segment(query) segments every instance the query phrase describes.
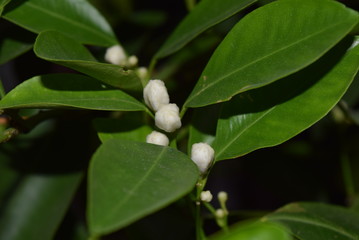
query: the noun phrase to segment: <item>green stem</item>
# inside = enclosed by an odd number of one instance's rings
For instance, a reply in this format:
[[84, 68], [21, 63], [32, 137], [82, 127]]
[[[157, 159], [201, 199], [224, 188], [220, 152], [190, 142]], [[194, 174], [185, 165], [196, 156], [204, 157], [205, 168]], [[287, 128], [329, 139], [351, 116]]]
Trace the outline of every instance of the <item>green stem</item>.
[[203, 239], [203, 235], [205, 234], [203, 234], [202, 223], [201, 210], [201, 206], [200, 204], [196, 202], [196, 217], [195, 215], [196, 219], [196, 240], [201, 240]]
[[212, 205], [207, 202], [203, 202], [203, 205], [215, 216], [216, 211]]
[[143, 86], [146, 86], [150, 78], [152, 77], [154, 69], [157, 63], [157, 60], [154, 56], [151, 61], [148, 69], [148, 73], [147, 77], [142, 84], [146, 84]]
[[344, 153], [341, 157], [341, 166], [342, 170], [343, 178], [344, 183], [347, 197], [350, 202], [354, 197], [355, 195], [355, 189], [353, 181], [353, 178], [351, 170], [350, 162], [348, 156], [345, 154]]
[[6, 94], [5, 91], [1, 78], [0, 80], [0, 99], [2, 99], [5, 95]]
[[207, 179], [205, 178], [206, 179], [201, 179], [197, 182], [196, 189], [196, 212], [195, 219], [196, 217], [196, 240], [205, 240], [206, 238], [202, 227], [203, 225], [203, 220], [201, 214], [201, 205], [200, 196], [206, 183]]
[[196, 0], [185, 0], [186, 6], [188, 11], [194, 10], [192, 9], [194, 8], [196, 4]]
[[183, 106], [180, 113], [180, 118], [182, 119], [187, 110], [187, 108]]

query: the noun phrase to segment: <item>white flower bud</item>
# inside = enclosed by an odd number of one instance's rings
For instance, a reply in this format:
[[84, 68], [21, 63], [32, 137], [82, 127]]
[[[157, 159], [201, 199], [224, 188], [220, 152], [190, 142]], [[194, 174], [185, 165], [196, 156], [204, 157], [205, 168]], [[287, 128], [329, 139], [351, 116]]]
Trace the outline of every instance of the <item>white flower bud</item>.
[[131, 55], [127, 60], [127, 66], [129, 67], [133, 67], [137, 65], [138, 64], [138, 60], [137, 56], [133, 55]]
[[197, 143], [192, 145], [191, 155], [191, 159], [195, 162], [199, 169], [202, 174], [205, 173], [212, 163], [212, 162], [214, 159], [214, 151], [212, 147], [206, 143]]
[[225, 217], [226, 216], [226, 212], [222, 209], [217, 209], [215, 213], [216, 218], [220, 219]]
[[165, 134], [155, 131], [154, 131], [147, 135], [146, 140], [147, 143], [150, 143], [163, 146], [168, 146], [169, 142], [168, 138]]
[[106, 50], [105, 57], [104, 57], [106, 61], [112, 64], [119, 65], [123, 65], [127, 60], [127, 56], [123, 48], [119, 45], [114, 45]]
[[175, 104], [166, 104], [168, 105], [164, 105], [156, 112], [155, 117], [155, 123], [157, 127], [167, 132], [173, 132], [177, 129], [181, 127], [181, 120], [179, 114], [179, 109], [177, 105]]
[[200, 197], [201, 201], [206, 202], [210, 202], [212, 200], [213, 196], [210, 191], [202, 191]]
[[137, 75], [138, 75], [140, 79], [145, 79], [147, 77], [148, 71], [146, 67], [139, 67], [137, 70]]
[[151, 108], [152, 110], [157, 111], [164, 105], [170, 104], [169, 103], [169, 96], [167, 90], [163, 81], [159, 80], [150, 80], [144, 89], [143, 94], [144, 99], [147, 106]]
[[219, 201], [224, 203], [225, 202], [228, 200], [228, 194], [226, 192], [222, 191], [220, 191], [217, 196]]

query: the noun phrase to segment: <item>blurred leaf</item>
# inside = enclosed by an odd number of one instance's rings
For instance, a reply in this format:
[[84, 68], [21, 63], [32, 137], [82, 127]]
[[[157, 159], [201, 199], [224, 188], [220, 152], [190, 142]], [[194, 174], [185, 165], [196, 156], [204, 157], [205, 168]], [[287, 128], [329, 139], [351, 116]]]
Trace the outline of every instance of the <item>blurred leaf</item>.
[[119, 119], [99, 118], [94, 120], [94, 124], [95, 128], [98, 133], [101, 142], [104, 142], [110, 139], [120, 139], [137, 141], [142, 142], [146, 142], [146, 136], [152, 132], [152, 128], [144, 124], [141, 117], [136, 114], [136, 116], [126, 117]]
[[359, 17], [356, 12], [335, 1], [289, 0], [284, 1], [277, 1], [259, 8], [246, 16], [235, 26], [223, 41], [212, 56], [193, 91], [185, 103], [185, 107], [197, 107], [227, 101], [236, 94], [266, 85], [295, 72], [309, 65], [315, 61], [347, 35], [354, 26], [358, 23]]
[[286, 78], [264, 87], [241, 94], [225, 104], [217, 127], [216, 139], [214, 145], [217, 161], [240, 156], [260, 148], [274, 146], [287, 140], [309, 127], [327, 114], [341, 98], [349, 86], [358, 70], [359, 66], [359, 45], [345, 53], [351, 40], [348, 38], [343, 41], [318, 61], [309, 67]]
[[197, 36], [209, 28], [226, 19], [257, 1], [255, 0], [228, 0], [224, 1], [212, 0], [201, 0], [196, 6], [178, 26], [163, 45], [160, 50], [156, 54], [156, 58], [162, 58], [175, 52], [180, 49]]
[[119, 66], [111, 64], [97, 62], [96, 60], [86, 48], [73, 39], [55, 31], [47, 31], [39, 34], [39, 35], [35, 42], [34, 51], [36, 55], [40, 58], [71, 68], [95, 78], [112, 86], [128, 90], [137, 90], [142, 89], [140, 80], [134, 71], [130, 70], [126, 70]]
[[290, 240], [292, 239], [287, 230], [287, 229], [276, 223], [264, 222], [255, 222], [251, 223], [241, 224], [231, 227], [228, 233], [217, 234], [210, 238], [210, 240]]
[[37, 0], [19, 0], [15, 1], [12, 1], [5, 10], [3, 17], [8, 20], [35, 33], [39, 33], [46, 30], [55, 30], [63, 33], [75, 39], [79, 42], [87, 44], [91, 44], [103, 46], [109, 46], [117, 44], [116, 38], [110, 26], [99, 12], [91, 5], [87, 1], [81, 0], [63, 0], [59, 1]]
[[184, 154], [170, 147], [164, 147], [156, 145], [138, 142], [116, 139], [112, 139], [103, 143], [93, 157], [89, 170], [89, 193], [88, 218], [90, 232], [94, 235], [100, 235], [112, 232], [131, 223], [168, 205], [188, 193], [195, 185], [199, 174], [196, 165]]
[[0, 0], [0, 15], [1, 17], [4, 7], [11, 1], [9, 0]]
[[31, 175], [27, 176], [22, 180], [9, 201], [3, 213], [0, 218], [0, 239], [13, 240], [49, 240], [53, 239], [55, 233], [65, 214], [82, 177], [82, 173], [74, 173], [70, 174], [46, 175]]
[[131, 15], [129, 20], [133, 23], [144, 27], [150, 28], [154, 28], [158, 27], [164, 23], [167, 19], [167, 17], [168, 17], [164, 11], [154, 10], [140, 10], [142, 11], [137, 11], [135, 12]]
[[263, 218], [264, 221], [274, 222], [278, 222], [289, 228], [294, 236], [301, 240], [355, 240], [359, 239], [359, 215], [356, 213], [345, 208], [337, 206], [319, 203], [292, 203], [281, 208], [275, 212]]
[[19, 85], [5, 96], [0, 102], [0, 108], [4, 109], [11, 108], [76, 108], [96, 110], [117, 111], [142, 111], [147, 110], [145, 106], [134, 98], [127, 94], [119, 90], [108, 87], [93, 79], [82, 75], [70, 74], [53, 74], [33, 77]]
[[[8, 193], [13, 187], [18, 177], [19, 173], [12, 169], [9, 163], [11, 159], [3, 153], [0, 151], [0, 202], [0, 206], [3, 206], [3, 201], [6, 196]], [[0, 136], [2, 133], [3, 129], [0, 129]]]
[[14, 29], [12, 28], [7, 31], [3, 33], [2, 34], [0, 41], [0, 65], [5, 63], [28, 51], [32, 48], [35, 38], [34, 34], [31, 33], [22, 29]]

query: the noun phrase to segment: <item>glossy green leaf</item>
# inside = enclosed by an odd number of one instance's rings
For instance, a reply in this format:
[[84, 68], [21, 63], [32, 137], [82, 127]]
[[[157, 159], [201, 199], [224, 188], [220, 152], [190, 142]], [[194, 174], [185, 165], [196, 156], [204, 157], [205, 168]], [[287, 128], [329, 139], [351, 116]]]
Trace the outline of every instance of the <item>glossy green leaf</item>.
[[63, 33], [76, 39], [78, 42], [103, 46], [109, 46], [117, 44], [116, 38], [110, 26], [99, 12], [91, 5], [87, 1], [81, 0], [63, 0], [59, 1], [37, 0], [17, 0], [10, 3], [5, 10], [3, 17], [8, 20], [35, 33], [39, 33], [46, 30], [55, 30]]
[[185, 103], [185, 107], [197, 107], [227, 101], [235, 95], [245, 91], [263, 86], [289, 75], [307, 66], [315, 61], [347, 35], [354, 26], [358, 23], [359, 17], [356, 12], [335, 1], [327, 0], [316, 1], [308, 0], [289, 0], [285, 1], [277, 1], [259, 8], [246, 16], [234, 27], [213, 54], [194, 89]]
[[278, 222], [289, 228], [294, 236], [301, 240], [355, 240], [359, 239], [359, 214], [342, 207], [318, 203], [292, 203], [280, 209], [273, 213], [266, 216], [263, 220], [271, 222]]
[[20, 182], [13, 195], [10, 199], [5, 209], [0, 218], [0, 239], [13, 240], [49, 240], [53, 239], [55, 233], [65, 214], [82, 177], [82, 173], [73, 173], [71, 174], [39, 175], [31, 175], [27, 176]]
[[35, 35], [27, 31], [20, 28], [9, 28], [6, 32], [2, 33], [2, 38], [0, 41], [0, 65], [5, 63], [30, 50], [32, 47], [35, 40]]
[[142, 111], [147, 110], [145, 106], [134, 98], [127, 94], [119, 90], [108, 87], [89, 77], [73, 74], [51, 74], [53, 75], [36, 76], [26, 81], [19, 85], [5, 96], [0, 102], [0, 109], [15, 108], [76, 108], [96, 110], [125, 111]]
[[310, 126], [326, 115], [335, 105], [343, 95], [352, 81], [359, 68], [359, 45], [345, 53], [346, 49], [350, 46], [351, 39], [346, 39], [329, 52], [313, 65], [297, 73], [270, 85], [241, 94], [225, 104], [217, 128], [217, 133], [214, 148], [216, 152], [216, 159], [221, 160], [240, 156], [260, 148], [273, 146], [281, 143], [296, 135]]
[[120, 139], [137, 141], [142, 142], [146, 142], [146, 136], [151, 133], [153, 129], [147, 125], [146, 126], [142, 120], [143, 116], [139, 116], [139, 113], [134, 116], [126, 116], [123, 118], [119, 119], [99, 118], [94, 120], [94, 125], [99, 137], [102, 143], [110, 139]]
[[175, 52], [180, 49], [192, 40], [201, 33], [209, 28], [230, 17], [241, 10], [247, 7], [257, 0], [228, 0], [224, 1], [212, 0], [201, 0], [196, 6], [178, 26], [163, 45], [156, 55], [157, 58], [161, 58], [171, 54]]
[[184, 154], [170, 147], [164, 147], [156, 145], [138, 142], [116, 139], [112, 139], [105, 142], [94, 155], [90, 165], [89, 174], [89, 194], [88, 217], [90, 232], [94, 235], [100, 235], [112, 232], [164, 207], [188, 193], [195, 185], [199, 175], [196, 165]]
[[264, 222], [255, 222], [251, 223], [248, 223], [236, 225], [231, 227], [228, 233], [224, 233], [218, 234], [210, 238], [210, 240], [290, 240], [292, 239], [286, 228], [276, 223]]
[[140, 80], [134, 71], [130, 70], [126, 70], [119, 66], [111, 64], [97, 62], [96, 60], [86, 48], [71, 38], [59, 32], [53, 31], [47, 31], [39, 34], [39, 35], [35, 42], [34, 51], [37, 56], [41, 58], [73, 69], [95, 78], [112, 86], [128, 90], [137, 90], [142, 89]]

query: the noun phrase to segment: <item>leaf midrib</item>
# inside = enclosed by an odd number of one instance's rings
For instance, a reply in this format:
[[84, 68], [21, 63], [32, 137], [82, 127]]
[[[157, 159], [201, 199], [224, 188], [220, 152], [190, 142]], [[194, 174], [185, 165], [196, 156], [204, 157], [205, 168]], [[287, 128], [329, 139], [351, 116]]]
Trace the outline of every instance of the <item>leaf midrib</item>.
[[[84, 98], [79, 100], [75, 99], [71, 99], [67, 98], [68, 99], [58, 99], [57, 101], [60, 101], [64, 103], [65, 104], [59, 103], [58, 104], [55, 100], [51, 102], [46, 102], [38, 101], [40, 102], [35, 102], [32, 104], [24, 104], [14, 105], [2, 106], [4, 108], [23, 107], [30, 107], [34, 106], [33, 104], [42, 104], [48, 106], [65, 106], [74, 107], [78, 107], [81, 105], [74, 105], [76, 104], [70, 105], [71, 103], [66, 104], [66, 102], [77, 101], [89, 101], [87, 102], [94, 101], [109, 101], [121, 103], [123, 102], [128, 104], [136, 106], [143, 110], [145, 110], [145, 108], [141, 105], [135, 102], [133, 102], [129, 100], [116, 99], [100, 98]], [[107, 108], [110, 109], [114, 109], [112, 108]], [[96, 109], [98, 108], [94, 108], [92, 109]]]
[[42, 11], [44, 13], [54, 17], [55, 18], [57, 18], [69, 23], [80, 27], [96, 35], [100, 38], [105, 39], [110, 42], [113, 42], [113, 39], [109, 37], [105, 34], [107, 34], [106, 32], [102, 32], [100, 33], [92, 28], [88, 27], [88, 26], [76, 21], [71, 21], [71, 19], [66, 18], [54, 12], [50, 11], [35, 4], [30, 2], [25, 3], [31, 8], [31, 7], [40, 11], [40, 12]]
[[107, 222], [107, 220], [112, 218], [114, 214], [115, 215], [117, 214], [118, 210], [122, 208], [125, 203], [132, 197], [135, 192], [145, 181], [148, 177], [154, 171], [155, 167], [156, 166], [157, 166], [165, 152], [166, 152], [166, 148], [164, 147], [155, 160], [152, 165], [139, 181], [135, 184], [133, 188], [128, 193], [119, 203], [112, 211], [111, 214], [107, 215], [103, 222]]
[[331, 222], [325, 223], [321, 223], [313, 220], [300, 218], [299, 217], [289, 216], [271, 216], [270, 215], [269, 220], [275, 220], [279, 221], [284, 220], [296, 222], [305, 223], [309, 225], [312, 225], [325, 228], [329, 230], [331, 230], [338, 233], [342, 235], [350, 238], [354, 240], [356, 240], [359, 235], [353, 235], [354, 233], [349, 232]]
[[[301, 39], [283, 47], [267, 55], [265, 55], [253, 61], [248, 63], [237, 69], [213, 81], [199, 91], [186, 101], [189, 103], [190, 102], [199, 95], [206, 90], [226, 78], [242, 70], [263, 60], [277, 54], [278, 53], [303, 42], [318, 35], [331, 29], [336, 27], [337, 26], [347, 21], [343, 21], [341, 22], [337, 22], [337, 23], [312, 34], [310, 34], [307, 36]], [[320, 58], [322, 54], [317, 57], [303, 66], [304, 67], [311, 63]], [[241, 92], [241, 88], [240, 90], [232, 95], [232, 96], [237, 94]], [[247, 87], [246, 89], [248, 90], [252, 89]], [[323, 54], [325, 53], [324, 51]], [[259, 84], [254, 84], [257, 85]]]

